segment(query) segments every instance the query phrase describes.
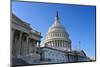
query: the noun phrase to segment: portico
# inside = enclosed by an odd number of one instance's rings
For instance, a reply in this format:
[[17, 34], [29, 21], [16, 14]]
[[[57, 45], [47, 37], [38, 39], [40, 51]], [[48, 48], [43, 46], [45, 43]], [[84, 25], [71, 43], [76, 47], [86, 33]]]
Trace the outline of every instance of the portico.
[[[30, 26], [30, 24], [29, 24], [25, 22], [24, 22], [14, 15], [12, 15], [12, 19], [11, 30], [11, 42], [12, 46], [11, 44], [12, 48], [11, 46], [12, 50], [12, 56], [13, 58], [17, 58], [24, 59], [26, 62], [31, 63], [33, 63], [29, 61], [32, 61], [32, 58], [34, 61], [34, 58], [37, 59], [35, 58], [39, 59], [39, 54], [35, 52], [39, 51], [36, 49], [40, 47], [41, 33], [37, 31], [32, 29]], [[27, 61], [27, 57], [28, 59], [31, 55], [31, 60], [29, 58]]]

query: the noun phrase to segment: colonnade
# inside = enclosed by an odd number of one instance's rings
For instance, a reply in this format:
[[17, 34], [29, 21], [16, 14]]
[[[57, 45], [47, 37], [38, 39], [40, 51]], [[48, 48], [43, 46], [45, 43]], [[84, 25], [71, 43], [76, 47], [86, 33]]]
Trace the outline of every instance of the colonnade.
[[36, 48], [39, 47], [40, 41], [38, 41], [29, 37], [29, 34], [18, 30], [12, 29], [11, 35], [11, 39], [12, 43], [11, 41], [12, 45], [12, 53], [13, 57], [18, 57], [25, 56], [29, 55], [29, 54], [37, 51]]
[[71, 47], [69, 43], [70, 42], [68, 42], [64, 40], [54, 40], [46, 42], [47, 46], [50, 47], [61, 47], [64, 48], [62, 47], [67, 48], [71, 48]]

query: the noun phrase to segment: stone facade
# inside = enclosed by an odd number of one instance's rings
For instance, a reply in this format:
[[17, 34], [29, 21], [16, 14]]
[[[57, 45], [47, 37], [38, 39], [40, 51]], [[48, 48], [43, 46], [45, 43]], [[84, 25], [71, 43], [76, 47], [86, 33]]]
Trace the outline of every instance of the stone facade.
[[41, 61], [45, 61], [47, 63], [58, 63], [71, 62], [75, 62], [88, 61], [90, 60], [86, 55], [84, 52], [85, 51], [80, 50], [82, 51], [77, 50], [79, 51], [75, 50], [71, 51], [64, 51], [53, 48], [49, 47], [42, 47], [41, 50]]
[[66, 62], [66, 58], [67, 59], [65, 54], [64, 51], [62, 51], [49, 47], [42, 47], [41, 50], [42, 54], [41, 52], [41, 60], [44, 61], [48, 62], [49, 63], [57, 63]]
[[29, 64], [33, 64], [34, 62], [35, 60], [35, 62], [39, 60], [40, 60], [39, 50], [38, 52], [37, 50], [40, 46], [41, 37], [41, 33], [37, 31], [32, 29], [30, 26], [31, 25], [21, 20], [16, 16], [13, 14], [12, 13], [11, 26], [11, 42], [12, 46], [11, 44], [12, 51], [11, 49], [12, 63], [12, 65], [22, 65], [22, 64], [17, 62], [16, 60], [17, 58], [17, 60], [20, 59], [24, 61]]

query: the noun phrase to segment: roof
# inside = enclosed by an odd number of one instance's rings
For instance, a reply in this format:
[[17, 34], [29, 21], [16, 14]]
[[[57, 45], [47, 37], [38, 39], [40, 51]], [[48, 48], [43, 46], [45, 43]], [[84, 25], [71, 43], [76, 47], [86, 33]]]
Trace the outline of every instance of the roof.
[[[23, 25], [27, 28], [31, 30], [33, 29], [30, 27], [30, 24], [25, 22], [20, 19], [14, 14], [12, 12], [12, 17], [11, 15], [12, 19], [12, 23], [13, 21], [19, 21], [17, 22]], [[14, 23], [15, 23], [16, 22], [14, 22]]]
[[52, 26], [49, 28], [48, 33], [53, 32], [51, 31], [56, 32], [66, 32], [65, 28], [61, 25], [59, 18], [58, 12], [57, 11], [55, 18], [55, 20]]

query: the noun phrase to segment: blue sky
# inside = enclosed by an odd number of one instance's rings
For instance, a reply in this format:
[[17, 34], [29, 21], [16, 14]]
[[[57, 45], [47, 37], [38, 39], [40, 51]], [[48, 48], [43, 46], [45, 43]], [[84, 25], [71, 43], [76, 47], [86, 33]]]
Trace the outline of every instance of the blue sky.
[[[60, 12], [59, 13], [60, 20], [61, 24], [65, 27], [67, 32], [69, 33], [71, 41], [72, 41], [72, 48], [75, 49], [81, 49], [85, 51], [87, 55], [87, 56], [91, 57], [95, 57], [95, 25], [96, 21], [95, 23], [96, 7], [94, 6], [89, 6], [71, 5], [65, 4], [67, 5], [63, 4], [48, 4], [42, 3], [26, 2], [13, 2], [12, 5], [12, 12], [22, 20], [28, 23], [30, 23], [33, 28], [38, 31], [41, 32], [43, 37], [42, 40], [43, 42], [43, 38], [44, 39], [49, 28], [54, 22], [54, 18], [56, 14], [56, 11]], [[80, 40], [80, 45], [79, 43]]]

